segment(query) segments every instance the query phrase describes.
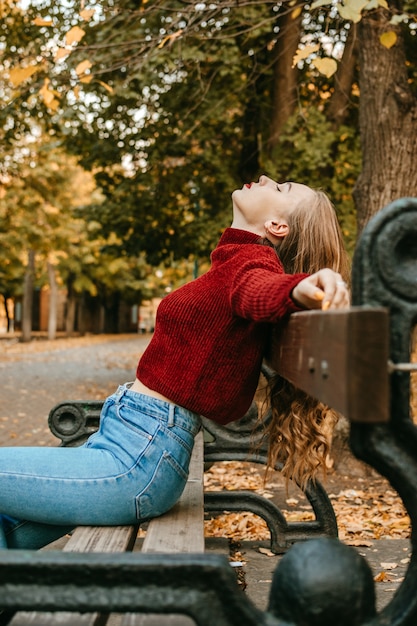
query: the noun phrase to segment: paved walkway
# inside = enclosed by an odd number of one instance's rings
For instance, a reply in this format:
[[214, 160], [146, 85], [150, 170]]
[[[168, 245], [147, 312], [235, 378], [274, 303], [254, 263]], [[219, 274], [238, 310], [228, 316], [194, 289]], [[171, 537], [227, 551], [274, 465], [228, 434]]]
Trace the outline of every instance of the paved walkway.
[[[34, 341], [29, 344], [19, 344], [17, 340], [2, 338], [0, 342], [0, 446], [58, 445], [59, 441], [49, 433], [47, 421], [49, 411], [57, 402], [79, 399], [103, 399], [120, 384], [134, 378], [137, 361], [149, 341], [149, 335], [115, 335], [75, 338], [70, 340], [60, 339], [53, 342]], [[387, 576], [386, 582], [376, 583], [378, 610], [387, 605], [399, 586], [407, 568], [410, 546], [408, 540], [374, 540], [370, 546], [356, 548], [365, 556], [376, 575], [385, 569]], [[239, 574], [246, 586], [246, 593], [259, 608], [266, 609], [272, 574], [280, 557], [267, 554], [268, 542], [241, 542], [239, 550], [245, 563]], [[207, 549], [229, 553], [229, 545], [227, 539], [207, 539]]]
[[149, 341], [149, 335], [132, 335], [91, 336], [69, 339], [58, 339], [54, 341], [36, 340], [28, 344], [22, 344], [15, 340], [1, 339], [0, 344], [0, 445], [56, 445], [60, 442], [50, 434], [47, 421], [49, 412], [53, 406], [62, 401], [73, 400], [103, 399], [113, 391], [119, 384], [134, 379], [136, 366], [139, 358]]

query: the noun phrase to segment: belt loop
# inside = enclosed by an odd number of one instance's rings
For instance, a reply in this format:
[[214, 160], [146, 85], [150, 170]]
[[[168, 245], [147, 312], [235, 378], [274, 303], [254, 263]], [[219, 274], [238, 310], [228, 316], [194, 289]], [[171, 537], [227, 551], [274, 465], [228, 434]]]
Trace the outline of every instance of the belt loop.
[[173, 427], [174, 425], [174, 421], [175, 405], [171, 403], [169, 405], [169, 411], [167, 427]]
[[119, 385], [115, 395], [116, 396], [115, 401], [116, 404], [119, 404], [122, 396], [123, 394], [123, 387], [120, 385]]
[[116, 394], [116, 399], [115, 403], [118, 404], [119, 404], [124, 396], [128, 390], [126, 384], [122, 384], [124, 385], [119, 385]]

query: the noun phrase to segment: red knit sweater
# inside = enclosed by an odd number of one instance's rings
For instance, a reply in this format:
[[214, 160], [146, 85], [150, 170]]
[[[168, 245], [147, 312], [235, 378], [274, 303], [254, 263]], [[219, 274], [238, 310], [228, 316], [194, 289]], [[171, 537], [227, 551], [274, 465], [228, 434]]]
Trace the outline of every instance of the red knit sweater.
[[153, 338], [138, 364], [137, 377], [148, 387], [165, 396], [177, 404], [222, 424], [241, 418], [251, 405], [257, 386], [270, 323], [278, 321], [288, 314], [298, 309], [290, 295], [292, 290], [305, 274], [286, 275], [274, 250], [259, 243], [259, 236], [246, 231], [230, 228], [225, 231], [211, 257], [212, 265], [207, 273], [167, 295], [159, 305]]

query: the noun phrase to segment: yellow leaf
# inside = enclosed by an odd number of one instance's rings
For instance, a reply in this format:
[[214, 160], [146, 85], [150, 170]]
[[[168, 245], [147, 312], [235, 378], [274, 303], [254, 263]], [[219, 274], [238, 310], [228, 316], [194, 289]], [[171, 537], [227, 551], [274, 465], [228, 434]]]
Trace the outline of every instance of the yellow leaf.
[[39, 91], [43, 99], [46, 104], [54, 97], [52, 92], [49, 90], [49, 86], [50, 80], [47, 78], [45, 78], [44, 83], [42, 87]]
[[94, 14], [95, 13], [95, 9], [85, 9], [81, 11], [80, 10], [80, 15], [83, 20], [88, 21], [89, 21]]
[[380, 41], [382, 45], [388, 49], [389, 49], [396, 43], [397, 39], [397, 34], [393, 31], [387, 31], [380, 36]]
[[55, 97], [50, 103], [48, 106], [48, 108], [54, 111], [55, 111], [58, 109], [59, 105], [59, 102]]
[[38, 17], [33, 20], [33, 24], [37, 26], [52, 26], [53, 24], [52, 20], [51, 18], [45, 19], [41, 17]]
[[93, 76], [91, 73], [90, 75], [86, 75], [81, 78], [80, 77], [80, 82], [86, 84], [90, 83], [92, 81], [93, 77]]
[[299, 48], [296, 52], [293, 58], [293, 62], [292, 67], [293, 67], [301, 60], [305, 59], [315, 52], [320, 48], [319, 44], [313, 44], [309, 45], [304, 48]]
[[368, 4], [369, 0], [345, 0], [344, 4], [338, 3], [338, 10], [341, 17], [350, 21], [356, 23], [360, 21], [362, 16], [361, 15], [362, 11], [365, 7]]
[[332, 0], [316, 0], [312, 3], [311, 8], [313, 10], [321, 6], [324, 6], [332, 4]]
[[69, 30], [66, 34], [65, 39], [67, 45], [71, 45], [72, 43], [76, 43], [80, 41], [83, 37], [85, 35], [85, 31], [81, 28], [77, 26], [75, 26]]
[[313, 64], [317, 70], [328, 78], [332, 76], [337, 70], [337, 63], [334, 59], [327, 57], [323, 58], [318, 58], [313, 60]]
[[296, 19], [301, 13], [302, 12], [302, 8], [301, 7], [297, 7], [292, 11], [291, 16], [292, 19]]
[[168, 42], [173, 43], [176, 39], [180, 37], [183, 31], [181, 29], [163, 38], [161, 42], [159, 43], [158, 48], [161, 49]]
[[76, 85], [73, 89], [73, 93], [76, 100], [78, 100], [79, 96], [79, 93], [80, 89], [78, 85]]
[[391, 18], [390, 23], [391, 24], [396, 25], [403, 22], [407, 22], [410, 16], [407, 14], [406, 13], [399, 15], [395, 15]]
[[78, 76], [84, 75], [86, 71], [92, 67], [92, 63], [88, 60], [83, 60], [85, 61], [82, 61], [76, 66], [75, 71]]
[[55, 111], [58, 108], [59, 102], [55, 97], [57, 93], [49, 89], [49, 85], [50, 81], [48, 78], [45, 78], [44, 83], [42, 87], [39, 92], [43, 100], [45, 105], [50, 109]]
[[111, 86], [104, 82], [99, 80], [98, 82], [110, 93], [113, 94], [114, 92], [113, 88]]
[[29, 78], [40, 69], [40, 65], [34, 66], [28, 66], [23, 68], [21, 67], [12, 68], [9, 72], [9, 79], [15, 88], [16, 87]]
[[366, 5], [364, 8], [364, 10], [369, 11], [378, 8], [379, 4], [378, 0], [370, 0]]
[[71, 53], [71, 50], [64, 48], [58, 48], [57, 52], [55, 53], [54, 60], [57, 61], [67, 56]]

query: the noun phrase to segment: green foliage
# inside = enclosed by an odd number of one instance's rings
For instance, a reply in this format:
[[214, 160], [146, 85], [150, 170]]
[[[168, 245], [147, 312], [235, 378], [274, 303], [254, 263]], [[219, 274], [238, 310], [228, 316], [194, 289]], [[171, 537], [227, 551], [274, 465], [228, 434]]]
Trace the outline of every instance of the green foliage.
[[351, 190], [360, 171], [361, 157], [358, 132], [355, 128], [343, 126], [335, 130], [324, 114], [316, 108], [311, 107], [298, 112], [289, 120], [271, 157], [266, 157], [263, 162], [266, 171], [279, 180], [296, 180], [315, 188], [320, 188], [329, 193], [336, 208], [348, 248], [353, 251], [356, 238], [356, 220]]
[[[134, 300], [136, 294], [149, 294], [147, 274], [152, 274], [150, 265], [173, 265], [182, 259], [207, 258], [222, 229], [230, 223], [230, 195], [233, 189], [265, 170], [281, 180], [294, 179], [328, 191], [335, 203], [349, 248], [355, 241], [355, 218], [351, 193], [361, 165], [357, 123], [358, 96], [351, 96], [348, 117], [343, 127], [334, 128], [325, 116], [336, 83], [316, 71], [307, 58], [298, 67], [298, 106], [271, 154], [270, 147], [276, 43], [285, 34], [279, 30], [279, 16], [294, 9], [292, 3], [261, 2], [233, 3], [136, 2], [132, 0], [93, 2], [94, 14], [80, 11], [79, 3], [60, 3], [44, 0], [22, 9], [14, 2], [8, 2], [0, 19], [0, 43], [2, 50], [0, 85], [2, 103], [0, 135], [6, 156], [3, 163], [4, 175], [13, 177], [13, 191], [8, 191], [8, 207], [13, 193], [23, 217], [18, 224], [22, 244], [36, 246], [43, 260], [53, 252], [63, 283], [71, 283], [77, 291], [108, 294], [117, 291]], [[61, 151], [58, 172], [50, 168], [57, 153], [40, 150], [36, 167], [45, 170], [31, 175], [21, 149], [39, 130], [94, 174], [100, 195], [92, 191], [82, 201], [71, 198], [72, 178]], [[327, 42], [327, 50], [340, 50], [347, 36], [346, 22], [330, 12], [326, 17], [304, 5], [302, 44]], [[6, 77], [15, 67], [36, 67], [36, 72], [14, 87]], [[406, 43], [412, 62], [409, 67], [410, 81], [415, 79], [415, 36], [408, 28]], [[2, 235], [11, 250], [15, 248], [4, 222]], [[58, 213], [45, 214], [44, 202], [58, 207]], [[67, 43], [70, 32], [76, 39]]]

